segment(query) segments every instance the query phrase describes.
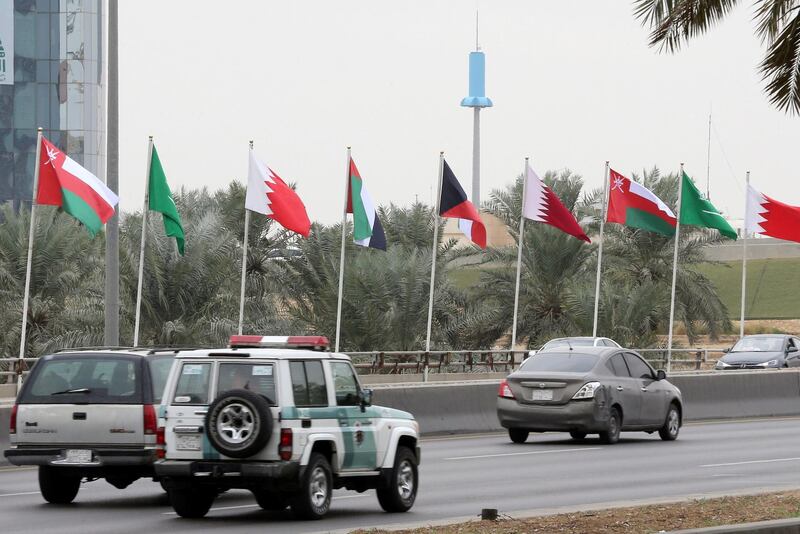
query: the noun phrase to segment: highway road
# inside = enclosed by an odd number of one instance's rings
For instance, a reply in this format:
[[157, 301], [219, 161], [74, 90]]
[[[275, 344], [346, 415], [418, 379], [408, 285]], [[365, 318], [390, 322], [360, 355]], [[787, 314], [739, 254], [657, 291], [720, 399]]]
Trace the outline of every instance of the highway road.
[[591, 438], [580, 444], [570, 440], [566, 434], [534, 434], [525, 445], [513, 445], [504, 433], [424, 440], [420, 490], [415, 507], [407, 514], [383, 514], [372, 491], [361, 494], [344, 491], [336, 491], [330, 515], [319, 522], [294, 521], [289, 512], [276, 514], [260, 511], [249, 492], [232, 491], [219, 497], [208, 516], [202, 520], [187, 520], [176, 517], [159, 485], [149, 481], [139, 481], [125, 490], [117, 490], [103, 481], [84, 483], [74, 505], [64, 506], [47, 505], [39, 495], [35, 469], [0, 469], [0, 521], [2, 532], [119, 533], [138, 532], [249, 532], [257, 528], [274, 532], [324, 532], [404, 524], [431, 523], [451, 518], [477, 516], [482, 508], [498, 508], [501, 514], [513, 516], [538, 511], [587, 509], [611, 503], [631, 503], [793, 488], [800, 488], [800, 418], [685, 425], [677, 442], [662, 442], [656, 434], [626, 433], [617, 445], [606, 446]]

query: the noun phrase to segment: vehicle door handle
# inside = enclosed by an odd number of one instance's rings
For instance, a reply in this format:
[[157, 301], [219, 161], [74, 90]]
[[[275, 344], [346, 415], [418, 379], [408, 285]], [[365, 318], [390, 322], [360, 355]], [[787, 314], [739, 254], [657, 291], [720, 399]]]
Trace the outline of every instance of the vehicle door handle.
[[617, 391], [622, 391], [625, 389], [621, 386], [617, 386]]
[[193, 412], [195, 413], [193, 414], [198, 415], [206, 415], [208, 412], [208, 410], [197, 410]]

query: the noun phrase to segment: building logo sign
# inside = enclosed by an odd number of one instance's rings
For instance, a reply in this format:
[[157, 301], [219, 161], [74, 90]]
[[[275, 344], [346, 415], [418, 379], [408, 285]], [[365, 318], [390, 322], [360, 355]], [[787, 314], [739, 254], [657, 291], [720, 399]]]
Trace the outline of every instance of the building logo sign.
[[14, 0], [0, 0], [0, 84], [7, 85], [13, 85], [14, 75]]

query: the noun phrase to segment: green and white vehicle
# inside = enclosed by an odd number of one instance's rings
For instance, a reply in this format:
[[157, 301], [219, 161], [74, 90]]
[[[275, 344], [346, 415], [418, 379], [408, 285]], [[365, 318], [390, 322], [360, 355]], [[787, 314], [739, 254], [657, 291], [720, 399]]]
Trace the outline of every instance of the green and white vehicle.
[[251, 490], [262, 509], [278, 512], [290, 506], [297, 517], [319, 519], [329, 511], [333, 489], [344, 488], [360, 492], [375, 488], [380, 505], [388, 512], [405, 512], [413, 506], [418, 488], [419, 428], [411, 413], [371, 405], [372, 391], [362, 388], [348, 356], [324, 351], [329, 344], [325, 337], [307, 336], [281, 337], [233, 336], [228, 349], [181, 351], [167, 381], [159, 422], [164, 426], [166, 457], [156, 464], [156, 472], [167, 489], [173, 508], [182, 517], [204, 517], [219, 493], [232, 488]]

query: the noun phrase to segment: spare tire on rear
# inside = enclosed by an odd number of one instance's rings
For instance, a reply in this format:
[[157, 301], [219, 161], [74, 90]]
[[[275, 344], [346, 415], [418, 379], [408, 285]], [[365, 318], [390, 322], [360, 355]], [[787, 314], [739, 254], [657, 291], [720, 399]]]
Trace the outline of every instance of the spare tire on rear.
[[263, 396], [244, 389], [235, 389], [224, 392], [215, 399], [210, 406], [205, 421], [206, 433], [213, 447], [223, 455], [235, 458], [243, 458], [251, 456], [262, 450], [267, 443], [272, 432], [273, 420], [268, 401]]

